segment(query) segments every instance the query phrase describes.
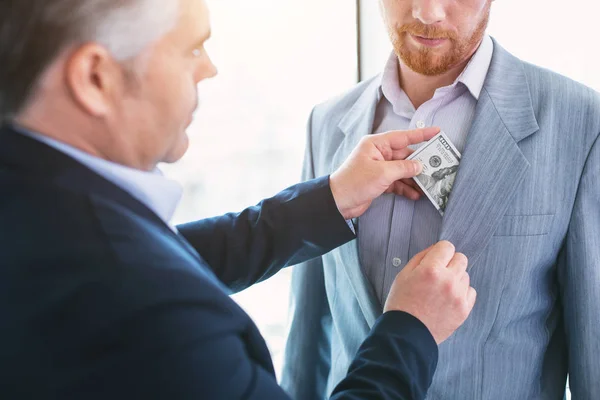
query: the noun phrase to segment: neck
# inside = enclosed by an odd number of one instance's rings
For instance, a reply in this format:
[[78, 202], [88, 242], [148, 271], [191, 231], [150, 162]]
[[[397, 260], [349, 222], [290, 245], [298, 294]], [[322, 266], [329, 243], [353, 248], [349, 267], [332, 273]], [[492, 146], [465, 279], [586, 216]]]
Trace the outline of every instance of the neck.
[[481, 44], [481, 41], [472, 51], [470, 55], [461, 63], [453, 67], [444, 73], [439, 75], [431, 76], [420, 74], [412, 70], [399, 58], [399, 69], [398, 73], [400, 86], [409, 98], [416, 110], [424, 103], [432, 98], [436, 90], [442, 87], [451, 85], [460, 75], [464, 70], [472, 57]]
[[[15, 124], [25, 129], [45, 136], [57, 141], [61, 142], [95, 157], [118, 164], [137, 169], [147, 171], [153, 170], [154, 166], [148, 165], [135, 157], [135, 152], [129, 151], [131, 146], [127, 146], [118, 136], [111, 138], [103, 132], [91, 121], [75, 117], [65, 126], [64, 121], [58, 121], [52, 118], [42, 118], [38, 117], [33, 113], [23, 113], [13, 121]], [[76, 131], [73, 131], [73, 127], [76, 127]]]
[[399, 67], [399, 78], [401, 87], [411, 101], [416, 110], [424, 103], [432, 98], [436, 90], [442, 87], [450, 85], [455, 81], [463, 70], [467, 63], [466, 63], [441, 75], [433, 76], [428, 76], [417, 73], [410, 69], [400, 60]]

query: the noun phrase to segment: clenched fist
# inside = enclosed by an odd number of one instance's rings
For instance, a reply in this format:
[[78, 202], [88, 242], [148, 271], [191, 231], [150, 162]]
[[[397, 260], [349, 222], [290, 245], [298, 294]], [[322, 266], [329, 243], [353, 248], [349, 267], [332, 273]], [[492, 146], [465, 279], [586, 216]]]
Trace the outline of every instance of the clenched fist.
[[470, 278], [466, 271], [468, 263], [467, 257], [460, 253], [455, 252], [455, 248], [450, 242], [442, 241], [415, 256], [396, 277], [384, 307], [384, 311], [390, 311], [394, 310], [407, 312], [420, 320], [428, 328], [435, 340], [439, 344], [451, 336], [453, 332], [461, 326], [469, 315], [474, 305], [476, 298], [476, 290], [470, 286]]

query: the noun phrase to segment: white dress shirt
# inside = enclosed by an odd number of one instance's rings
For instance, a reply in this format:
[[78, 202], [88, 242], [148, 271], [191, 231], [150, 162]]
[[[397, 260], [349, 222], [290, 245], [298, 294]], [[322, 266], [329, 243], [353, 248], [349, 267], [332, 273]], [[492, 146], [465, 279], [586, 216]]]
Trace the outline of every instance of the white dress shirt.
[[39, 141], [69, 156], [127, 192], [151, 210], [176, 232], [176, 228], [170, 223], [182, 195], [183, 190], [180, 184], [163, 176], [160, 170], [156, 169], [152, 172], [148, 172], [131, 168], [96, 157], [64, 143], [50, 138], [44, 135], [28, 131], [17, 126], [16, 129], [23, 134]]

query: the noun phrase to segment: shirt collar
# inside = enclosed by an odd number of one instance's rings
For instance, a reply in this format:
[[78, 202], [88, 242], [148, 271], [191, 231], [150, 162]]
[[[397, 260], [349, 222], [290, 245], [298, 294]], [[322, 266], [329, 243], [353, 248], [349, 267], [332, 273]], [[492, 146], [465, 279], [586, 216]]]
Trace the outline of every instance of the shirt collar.
[[[479, 47], [470, 60], [466, 67], [453, 84], [446, 88], [456, 87], [459, 82], [463, 84], [469, 91], [474, 98], [478, 100], [486, 78], [490, 66], [493, 53], [493, 42], [490, 36], [486, 34], [483, 39]], [[383, 71], [381, 87], [382, 93], [393, 106], [395, 112], [399, 115], [413, 114], [415, 109], [400, 85], [399, 72], [399, 64], [396, 54], [392, 51]]]
[[174, 230], [174, 228], [170, 223], [183, 193], [183, 189], [180, 184], [163, 176], [160, 170], [156, 169], [150, 172], [134, 169], [93, 156], [71, 146], [38, 133], [31, 132], [21, 128], [15, 127], [20, 133], [37, 140], [71, 157], [129, 193], [150, 209]]
[[493, 52], [493, 42], [489, 35], [485, 35], [481, 44], [461, 74], [457, 79], [457, 82], [462, 82], [468, 89], [473, 97], [478, 100], [482, 89], [491, 63]]

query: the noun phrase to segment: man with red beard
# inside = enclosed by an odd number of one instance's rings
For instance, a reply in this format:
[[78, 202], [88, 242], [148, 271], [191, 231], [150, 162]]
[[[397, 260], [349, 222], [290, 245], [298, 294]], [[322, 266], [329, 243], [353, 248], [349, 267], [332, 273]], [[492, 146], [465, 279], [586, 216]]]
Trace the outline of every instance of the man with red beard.
[[440, 347], [438, 366], [427, 399], [499, 399], [562, 400], [568, 373], [573, 399], [600, 399], [600, 322], [600, 181], [600, 100], [596, 92], [566, 78], [517, 59], [486, 34], [492, 0], [380, 0], [381, 11], [394, 49], [382, 73], [363, 82], [345, 94], [314, 108], [309, 121], [304, 176], [306, 180], [335, 170], [363, 136], [386, 131], [439, 125], [463, 156], [443, 217], [409, 180], [396, 185], [403, 196], [385, 195], [376, 200], [368, 211], [354, 222], [358, 240], [295, 268], [293, 280], [293, 315], [282, 380], [284, 386], [295, 399], [323, 399], [343, 377], [356, 351], [381, 311], [393, 280], [414, 254], [443, 238], [469, 257], [471, 282], [479, 294], [471, 319]]

